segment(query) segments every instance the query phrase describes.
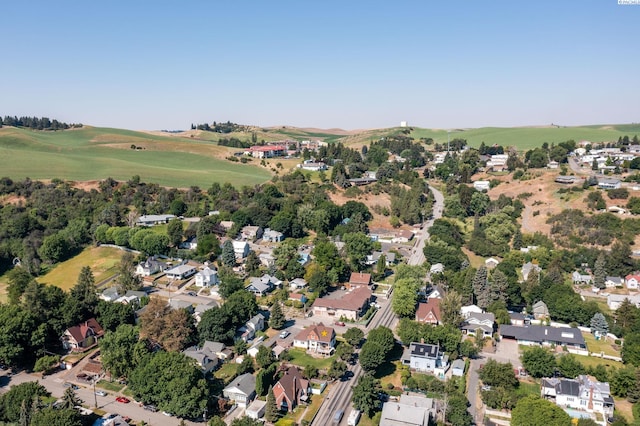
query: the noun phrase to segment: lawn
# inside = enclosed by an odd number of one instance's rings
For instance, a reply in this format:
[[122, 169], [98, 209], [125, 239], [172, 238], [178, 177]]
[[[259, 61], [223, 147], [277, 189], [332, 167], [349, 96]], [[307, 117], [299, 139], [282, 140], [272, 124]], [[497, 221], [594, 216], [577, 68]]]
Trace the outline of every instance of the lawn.
[[96, 386], [111, 392], [120, 392], [124, 387], [124, 385], [122, 385], [117, 382], [111, 382], [107, 380], [101, 380], [97, 382]]
[[539, 384], [535, 383], [526, 382], [520, 381], [519, 386], [516, 392], [519, 396], [537, 395], [536, 396], [540, 395], [540, 391], [541, 389]]
[[36, 279], [42, 283], [58, 286], [64, 290], [68, 290], [75, 285], [82, 267], [89, 266], [93, 272], [96, 284], [116, 274], [117, 265], [124, 252], [114, 248], [100, 247], [88, 247], [76, 256], [68, 260], [57, 265], [44, 275]]
[[296, 348], [292, 348], [287, 352], [291, 358], [289, 362], [300, 367], [304, 368], [308, 365], [314, 366], [319, 369], [328, 369], [334, 356], [324, 358], [319, 358], [313, 357], [307, 354], [304, 349]]
[[235, 377], [237, 370], [238, 364], [232, 361], [231, 362], [227, 362], [222, 365], [222, 367], [215, 371], [214, 374], [215, 377], [224, 381], [226, 385], [231, 379]]
[[[224, 159], [234, 150], [208, 142], [183, 138], [159, 136], [126, 130], [86, 127], [82, 129], [54, 132], [45, 132], [11, 128], [0, 128], [0, 167], [5, 175], [17, 180], [27, 177], [34, 179], [44, 179], [57, 178], [76, 181], [99, 180], [109, 177], [119, 180], [128, 180], [134, 175], [139, 175], [143, 181], [157, 183], [164, 186], [185, 188], [194, 185], [207, 188], [214, 182], [230, 182], [237, 187], [262, 183], [271, 177], [269, 171], [257, 165], [235, 163]], [[142, 150], [130, 149], [131, 145], [142, 146]]]
[[610, 342], [604, 339], [596, 340], [593, 334], [583, 332], [582, 334], [586, 342], [588, 350], [593, 353], [599, 354], [603, 353], [606, 355], [617, 356], [621, 356], [619, 351], [613, 348]]
[[[316, 414], [320, 408], [324, 400], [323, 395], [311, 395], [311, 403], [308, 407], [306, 413], [302, 419], [310, 423], [313, 418]], [[325, 393], [329, 393], [327, 389], [325, 389]], [[297, 422], [300, 424], [302, 421]]]
[[580, 361], [585, 367], [594, 367], [598, 365], [603, 365], [608, 368], [614, 367], [617, 368], [623, 368], [623, 364], [620, 362], [610, 360], [597, 357], [579, 355], [575, 355], [576, 359]]

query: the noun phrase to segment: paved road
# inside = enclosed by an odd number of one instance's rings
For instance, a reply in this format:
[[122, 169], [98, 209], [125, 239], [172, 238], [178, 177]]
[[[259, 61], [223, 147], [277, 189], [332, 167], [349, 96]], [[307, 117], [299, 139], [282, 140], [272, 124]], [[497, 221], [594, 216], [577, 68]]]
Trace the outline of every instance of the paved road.
[[482, 417], [478, 415], [482, 413], [478, 409], [479, 398], [478, 397], [479, 378], [478, 373], [479, 366], [484, 362], [480, 359], [472, 359], [470, 364], [467, 387], [467, 395], [470, 406], [469, 411], [476, 424], [482, 424]]
[[[358, 362], [355, 366], [349, 366], [349, 370], [353, 372], [353, 376], [350, 380], [337, 382], [333, 384], [327, 395], [325, 400], [313, 421], [311, 426], [326, 426], [334, 423], [333, 419], [337, 410], [342, 410], [345, 412], [339, 425], [346, 425], [347, 419], [349, 414], [353, 408], [351, 403], [352, 393], [352, 388], [357, 382], [363, 372]], [[433, 208], [433, 219], [426, 222], [421, 233], [416, 236], [416, 241], [411, 255], [407, 260], [408, 265], [421, 265], [425, 260], [423, 249], [426, 241], [429, 237], [429, 229], [433, 224], [433, 220], [442, 217], [442, 213], [444, 208], [444, 198], [441, 192], [430, 186], [430, 189], [434, 195], [435, 201]], [[380, 301], [381, 307], [365, 330], [368, 331], [379, 326], [385, 326], [394, 329], [397, 319], [391, 308], [391, 295], [389, 301]]]

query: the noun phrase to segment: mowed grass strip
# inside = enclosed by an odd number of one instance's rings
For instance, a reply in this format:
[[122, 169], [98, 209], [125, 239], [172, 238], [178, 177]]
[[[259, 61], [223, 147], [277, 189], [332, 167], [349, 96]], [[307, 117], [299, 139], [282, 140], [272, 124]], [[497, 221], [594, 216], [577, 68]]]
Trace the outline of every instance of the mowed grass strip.
[[61, 288], [66, 291], [73, 287], [76, 283], [80, 272], [83, 267], [89, 266], [93, 272], [96, 284], [116, 274], [117, 266], [124, 252], [115, 248], [101, 247], [89, 247], [76, 256], [55, 266], [54, 268], [44, 275], [37, 278], [37, 281], [45, 284], [54, 285]]

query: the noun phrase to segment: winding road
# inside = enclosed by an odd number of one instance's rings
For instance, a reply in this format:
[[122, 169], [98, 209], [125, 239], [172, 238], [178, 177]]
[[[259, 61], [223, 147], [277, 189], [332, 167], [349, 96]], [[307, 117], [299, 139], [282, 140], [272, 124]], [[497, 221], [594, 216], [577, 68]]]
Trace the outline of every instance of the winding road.
[[[336, 382], [328, 392], [324, 402], [311, 423], [312, 426], [326, 426], [330, 424], [337, 424], [333, 421], [336, 412], [342, 409], [344, 414], [339, 424], [346, 425], [348, 416], [352, 408], [351, 399], [353, 393], [352, 389], [363, 372], [358, 362], [348, 369], [354, 374], [349, 380]], [[442, 193], [430, 185], [429, 188], [434, 196], [434, 201], [432, 218], [425, 223], [421, 233], [416, 234], [414, 246], [410, 256], [407, 260], [408, 265], [420, 265], [424, 263], [425, 259], [423, 251], [425, 241], [429, 239], [429, 229], [433, 224], [434, 220], [442, 217], [444, 206], [444, 197]], [[365, 334], [370, 330], [379, 326], [390, 327], [393, 331], [396, 317], [391, 309], [391, 299], [381, 303], [381, 307], [367, 327]], [[393, 297], [393, 292], [390, 297]]]

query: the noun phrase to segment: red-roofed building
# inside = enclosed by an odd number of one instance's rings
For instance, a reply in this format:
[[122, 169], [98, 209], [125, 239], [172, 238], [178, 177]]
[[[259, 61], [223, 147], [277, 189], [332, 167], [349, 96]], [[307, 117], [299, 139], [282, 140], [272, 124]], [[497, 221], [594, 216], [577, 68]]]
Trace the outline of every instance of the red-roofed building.
[[348, 283], [350, 288], [353, 288], [361, 286], [369, 286], [371, 283], [371, 274], [367, 273], [357, 272], [352, 272]]
[[330, 327], [326, 327], [322, 322], [302, 330], [294, 339], [293, 346], [303, 348], [309, 351], [326, 355], [330, 355], [335, 350], [336, 336], [334, 329]]
[[303, 378], [299, 370], [295, 367], [291, 366], [285, 370], [283, 375], [273, 388], [276, 404], [280, 410], [292, 412], [296, 406], [302, 402], [308, 402], [311, 391], [309, 380]]
[[259, 158], [268, 158], [286, 156], [288, 147], [280, 145], [264, 145], [262, 146], [253, 146], [249, 148], [248, 153], [254, 157]]
[[369, 306], [372, 294], [371, 290], [366, 286], [358, 286], [348, 292], [341, 298], [329, 298], [325, 297], [316, 299], [312, 306], [314, 316], [322, 318], [327, 318], [331, 320], [338, 320], [343, 317], [349, 320], [356, 320], [365, 313]]
[[625, 283], [628, 289], [633, 290], [637, 290], [640, 286], [640, 274], [636, 273], [634, 274], [630, 274], [625, 277]]
[[419, 303], [417, 309], [415, 318], [417, 322], [438, 325], [441, 323], [441, 318], [440, 303], [441, 299], [435, 298], [431, 298], [425, 303]]
[[90, 318], [89, 320], [67, 329], [61, 338], [63, 346], [66, 350], [81, 351], [94, 346], [97, 344], [97, 340], [104, 335], [104, 331], [94, 318]]

